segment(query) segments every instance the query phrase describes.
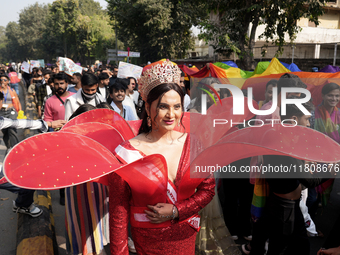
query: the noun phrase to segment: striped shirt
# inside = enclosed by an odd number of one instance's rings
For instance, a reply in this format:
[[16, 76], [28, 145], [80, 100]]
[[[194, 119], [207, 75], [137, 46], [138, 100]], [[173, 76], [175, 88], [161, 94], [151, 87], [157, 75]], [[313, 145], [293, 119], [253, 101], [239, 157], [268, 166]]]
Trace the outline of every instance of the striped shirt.
[[34, 130], [38, 130], [43, 133], [48, 131], [48, 126], [46, 122], [42, 120], [32, 120], [20, 119], [14, 120], [0, 116], [0, 129], [2, 129], [11, 128], [24, 129], [28, 128]]

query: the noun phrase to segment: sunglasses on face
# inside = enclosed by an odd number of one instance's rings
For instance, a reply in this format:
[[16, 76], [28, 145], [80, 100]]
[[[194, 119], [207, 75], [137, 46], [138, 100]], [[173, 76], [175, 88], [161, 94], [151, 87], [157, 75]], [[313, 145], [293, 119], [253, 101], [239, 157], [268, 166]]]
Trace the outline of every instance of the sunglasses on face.
[[0, 79], [0, 81], [8, 81], [8, 79]]

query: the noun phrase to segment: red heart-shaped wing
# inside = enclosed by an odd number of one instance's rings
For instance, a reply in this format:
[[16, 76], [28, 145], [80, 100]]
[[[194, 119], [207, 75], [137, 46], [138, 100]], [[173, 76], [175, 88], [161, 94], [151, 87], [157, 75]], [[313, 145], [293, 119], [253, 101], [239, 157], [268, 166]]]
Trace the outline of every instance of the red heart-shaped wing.
[[[196, 113], [190, 113], [190, 133], [200, 140], [204, 149], [214, 144], [222, 138], [228, 131], [232, 127], [238, 124], [244, 123], [255, 115], [248, 110], [247, 98], [244, 99], [244, 114], [240, 115], [233, 115], [233, 98], [229, 97], [222, 100], [222, 106], [219, 102], [215, 105], [212, 105], [207, 111], [207, 115], [203, 115]], [[256, 102], [252, 101], [255, 108], [258, 108]]]
[[96, 141], [106, 147], [109, 151], [113, 152], [116, 147], [121, 144], [124, 140], [122, 136], [116, 129], [111, 126], [107, 124], [96, 122], [94, 123], [90, 122], [88, 123], [84, 123], [66, 127], [67, 128], [63, 128], [60, 132], [64, 132], [73, 133], [86, 136]]
[[340, 145], [330, 138], [322, 133], [306, 127], [298, 126], [285, 127], [278, 124], [274, 125], [268, 124], [261, 127], [255, 127], [245, 128], [234, 132], [224, 137], [216, 144], [204, 150], [193, 162], [191, 166], [191, 178], [206, 178], [210, 173], [195, 172], [195, 166], [209, 166], [214, 165], [225, 166], [235, 161], [245, 158], [261, 155], [275, 155], [290, 156], [299, 159], [315, 162], [336, 163], [340, 161]]
[[4, 163], [4, 176], [13, 184], [20, 187], [30, 189], [57, 189], [87, 182], [106, 175], [121, 165], [111, 152], [101, 144], [88, 137], [72, 133], [62, 132], [55, 132], [37, 135], [29, 138], [16, 145], [6, 157]]
[[88, 111], [79, 115], [66, 123], [63, 128], [62, 130], [65, 128], [75, 125], [83, 123], [93, 122], [97, 122], [107, 124], [113, 127], [118, 130], [125, 140], [127, 140], [132, 139], [135, 135], [132, 130], [128, 123], [116, 112], [112, 110], [106, 109], [93, 109], [95, 110]]

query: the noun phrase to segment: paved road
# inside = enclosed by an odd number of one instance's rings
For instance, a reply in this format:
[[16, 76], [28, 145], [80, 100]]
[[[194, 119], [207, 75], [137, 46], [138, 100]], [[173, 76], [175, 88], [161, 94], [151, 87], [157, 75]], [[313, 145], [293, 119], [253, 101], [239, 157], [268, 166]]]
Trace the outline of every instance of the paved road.
[[[17, 220], [17, 216], [12, 210], [12, 200], [16, 200], [16, 195], [8, 191], [0, 189], [0, 216], [1, 214], [0, 221], [0, 255], [16, 255], [16, 238]], [[1, 132], [0, 145], [0, 158], [2, 164], [3, 158], [6, 151], [6, 147], [2, 139], [2, 133]]]

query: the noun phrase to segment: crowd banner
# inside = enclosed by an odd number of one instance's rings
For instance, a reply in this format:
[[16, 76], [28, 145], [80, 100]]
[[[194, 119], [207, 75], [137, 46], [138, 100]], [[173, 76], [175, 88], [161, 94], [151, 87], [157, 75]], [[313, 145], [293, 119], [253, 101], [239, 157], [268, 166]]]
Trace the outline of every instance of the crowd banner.
[[35, 67], [39, 68], [40, 66], [40, 62], [37, 60], [30, 60], [30, 64], [31, 70]]
[[24, 72], [29, 74], [30, 72], [29, 68], [30, 70], [30, 64], [28, 62], [24, 61], [23, 62], [21, 66], [21, 70]]
[[38, 59], [39, 63], [40, 63], [40, 67], [45, 68], [45, 64], [44, 59]]
[[[311, 93], [313, 99], [312, 103], [316, 106], [322, 103], [322, 95], [321, 90], [325, 84], [333, 82], [340, 85], [340, 72], [335, 73], [309, 72], [291, 72], [300, 78], [302, 82], [306, 84], [308, 89]], [[277, 74], [271, 74], [266, 76], [256, 77], [252, 77], [246, 80], [246, 81], [241, 89], [246, 89], [249, 87], [253, 87], [253, 98], [257, 101], [264, 100], [264, 95], [266, 88], [266, 84], [269, 80], [274, 79], [278, 80], [284, 73], [279, 73]], [[340, 107], [340, 104], [337, 105]]]
[[67, 74], [71, 76], [75, 73], [79, 73], [81, 74], [83, 69], [82, 67], [74, 63], [71, 59], [67, 58], [60, 57], [58, 58], [59, 64], [59, 70], [62, 71], [63, 71]]
[[122, 62], [119, 62], [118, 73], [117, 77], [120, 78], [122, 78], [133, 77], [137, 79], [140, 78], [143, 68], [139, 66], [131, 64], [124, 62], [120, 61]]

